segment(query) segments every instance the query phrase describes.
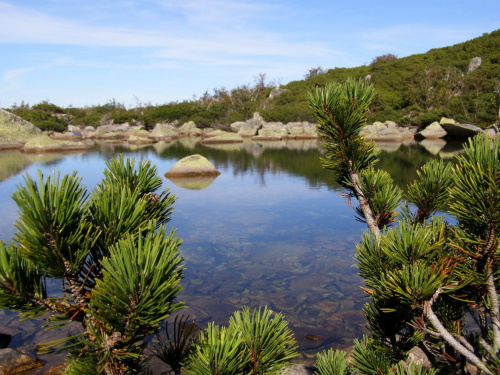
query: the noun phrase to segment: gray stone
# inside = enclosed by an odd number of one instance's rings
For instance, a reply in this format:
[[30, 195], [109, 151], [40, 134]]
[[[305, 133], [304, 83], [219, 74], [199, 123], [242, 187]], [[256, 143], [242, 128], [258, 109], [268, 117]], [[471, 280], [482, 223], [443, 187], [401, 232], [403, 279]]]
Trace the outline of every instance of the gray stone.
[[422, 364], [423, 367], [427, 369], [431, 369], [432, 367], [432, 363], [431, 363], [426, 355], [419, 347], [415, 346], [408, 353], [407, 361], [412, 362], [416, 364]]
[[283, 138], [288, 136], [288, 132], [286, 127], [280, 122], [274, 122], [272, 123], [264, 123], [263, 127], [258, 131], [258, 135], [252, 138], [258, 140], [280, 140]]
[[385, 124], [387, 128], [397, 128], [399, 127], [397, 123], [393, 121], [388, 121], [390, 120], [386, 121], [385, 120], [384, 124], [384, 126]]
[[149, 139], [141, 136], [131, 135], [130, 137], [129, 135], [128, 142], [130, 144], [150, 144], [154, 143], [154, 141], [153, 139]]
[[82, 135], [73, 133], [74, 132], [69, 131], [69, 132], [62, 133], [58, 132], [54, 132], [49, 136], [53, 139], [60, 140], [66, 140], [77, 141], [82, 139]]
[[285, 126], [288, 132], [288, 138], [303, 139], [313, 139], [318, 138], [317, 127], [316, 129], [316, 124], [311, 124], [306, 121], [302, 122], [295, 122], [287, 123]]
[[440, 122], [442, 127], [446, 131], [449, 136], [454, 137], [471, 137], [482, 132], [482, 129], [477, 126], [470, 124], [462, 124], [457, 122], [453, 123], [444, 121], [446, 122]]
[[178, 129], [174, 126], [170, 124], [166, 124], [158, 123], [149, 135], [149, 138], [159, 140], [177, 138], [179, 135]]
[[230, 124], [230, 128], [233, 132], [238, 133], [241, 128], [241, 127], [245, 125], [245, 122], [241, 121], [238, 121]]
[[226, 133], [207, 138], [201, 141], [200, 143], [203, 144], [214, 144], [233, 143], [239, 143], [243, 142], [243, 139], [239, 134], [231, 133], [226, 132]]
[[43, 361], [39, 359], [29, 356], [21, 352], [11, 349], [0, 349], [0, 375], [11, 375], [23, 373], [28, 371], [37, 369], [43, 366]]
[[74, 132], [80, 134], [82, 133], [82, 131], [80, 127], [73, 125], [68, 125], [68, 131], [70, 132]]
[[202, 134], [202, 130], [198, 128], [197, 128], [196, 124], [192, 121], [190, 121], [188, 122], [183, 124], [179, 129], [179, 133], [185, 135], [200, 135]]
[[255, 112], [252, 118], [242, 123], [240, 122], [235, 123], [231, 124], [231, 129], [236, 132], [242, 137], [252, 137], [256, 135], [261, 127], [263, 126], [264, 122], [263, 118], [261, 116], [258, 112]]
[[475, 57], [470, 60], [467, 70], [467, 73], [470, 73], [474, 71], [480, 67], [482, 63], [482, 58], [480, 57]]
[[174, 176], [196, 176], [219, 175], [220, 173], [212, 164], [209, 160], [198, 154], [194, 154], [196, 155], [191, 155], [180, 160], [164, 175], [168, 178]]
[[453, 119], [448, 118], [444, 117], [442, 117], [439, 123], [440, 125], [447, 124], [456, 124], [457, 122]]
[[250, 123], [244, 123], [240, 128], [237, 133], [239, 136], [244, 137], [252, 137], [258, 134], [259, 129], [261, 128], [261, 124], [249, 122]]
[[[205, 131], [203, 133], [203, 137], [207, 138], [214, 137], [226, 134], [228, 134], [228, 132], [219, 129], [215, 130], [211, 129], [210, 131], [206, 131], [206, 128]], [[233, 134], [232, 132], [231, 134]]]
[[427, 127], [418, 133], [417, 134], [427, 139], [437, 139], [445, 137], [447, 133], [440, 124], [436, 121], [427, 126]]
[[498, 134], [493, 128], [487, 128], [489, 129], [485, 129], [483, 132], [485, 136], [485, 137], [490, 138], [495, 138], [499, 135]]
[[282, 94], [291, 91], [287, 89], [284, 89], [276, 87], [277, 88], [273, 88], [269, 95], [269, 99], [273, 99], [273, 98]]
[[373, 123], [375, 124], [365, 126], [360, 132], [360, 135], [364, 136], [367, 139], [374, 140], [400, 142], [404, 140], [398, 128], [388, 128], [384, 123], [378, 122]]
[[280, 375], [313, 375], [316, 369], [315, 367], [311, 365], [299, 364], [294, 364], [288, 366], [280, 372]]
[[87, 150], [92, 147], [82, 142], [77, 142], [65, 140], [55, 140], [44, 134], [42, 134], [37, 137], [30, 139], [21, 149], [21, 151], [31, 153], [53, 152], [70, 151], [76, 151]]
[[29, 122], [24, 120], [18, 116], [2, 109], [0, 109], [0, 143], [6, 146], [10, 145], [17, 146], [11, 148], [19, 148], [28, 140], [41, 134], [41, 130]]
[[110, 133], [122, 132], [127, 132], [130, 128], [130, 127], [129, 123], [125, 123], [121, 124], [114, 124], [102, 125], [97, 128], [96, 132], [99, 134]]

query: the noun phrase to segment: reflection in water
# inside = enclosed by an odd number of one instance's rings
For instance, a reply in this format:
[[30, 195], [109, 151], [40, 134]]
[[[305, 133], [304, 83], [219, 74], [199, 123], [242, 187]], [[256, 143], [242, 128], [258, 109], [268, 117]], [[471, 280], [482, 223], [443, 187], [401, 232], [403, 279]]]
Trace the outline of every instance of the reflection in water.
[[29, 154], [23, 153], [17, 150], [12, 150], [10, 151], [4, 151], [0, 152], [0, 182], [10, 177], [20, 173], [33, 163], [52, 164], [56, 162], [68, 154], [56, 153], [52, 154], [48, 153], [44, 154]]
[[427, 151], [433, 155], [438, 155], [443, 148], [445, 147], [446, 143], [447, 142], [443, 139], [425, 139], [420, 142], [420, 145], [426, 149], [426, 151]]
[[[365, 321], [361, 308], [366, 301], [353, 259], [355, 247], [365, 229], [364, 225], [354, 220], [354, 213], [345, 202], [331, 172], [322, 168], [319, 160], [323, 152], [316, 141], [257, 142], [248, 141], [229, 147], [199, 145], [197, 138], [186, 138], [176, 141], [132, 149], [126, 145], [99, 143], [84, 155], [54, 156], [61, 173], [68, 173], [77, 169], [89, 191], [101, 179], [106, 161], [120, 153], [138, 160], [150, 159], [162, 176], [181, 158], [194, 154], [200, 154], [209, 159], [222, 174], [199, 190], [192, 190], [177, 181], [164, 181], [178, 197], [170, 224], [177, 229], [182, 242], [181, 253], [185, 259], [186, 271], [182, 284], [184, 289], [179, 297], [189, 307], [181, 313], [189, 314], [202, 328], [211, 321], [226, 325], [230, 315], [242, 306], [257, 307], [266, 305], [285, 314], [298, 340], [300, 350], [306, 357], [326, 348], [349, 348], [354, 337], [360, 337], [365, 330]], [[416, 176], [416, 169], [435, 156], [415, 142], [394, 147], [383, 146], [378, 166], [391, 174], [398, 185], [403, 187]], [[3, 239], [12, 238], [17, 213], [10, 196], [22, 179], [18, 172], [23, 168], [33, 176], [40, 167], [44, 173], [51, 173], [53, 166], [29, 159], [20, 167], [13, 167], [10, 179], [0, 181], [0, 234]], [[13, 313], [0, 310], [0, 330], [13, 335], [11, 346], [33, 351], [35, 343], [66, 336], [67, 330], [44, 331], [40, 329], [40, 322], [32, 320], [20, 323]], [[17, 163], [23, 153], [1, 153], [5, 165]], [[60, 363], [63, 357], [46, 357], [50, 364]]]
[[213, 183], [217, 176], [212, 175], [208, 176], [170, 176], [166, 178], [177, 186], [185, 189], [194, 190], [201, 190], [205, 189]]

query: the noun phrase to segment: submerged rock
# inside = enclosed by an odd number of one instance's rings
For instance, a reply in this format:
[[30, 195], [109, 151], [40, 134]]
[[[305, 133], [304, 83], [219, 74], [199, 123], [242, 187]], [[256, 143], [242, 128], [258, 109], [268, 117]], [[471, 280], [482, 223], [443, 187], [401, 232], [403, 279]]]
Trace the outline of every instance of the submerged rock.
[[427, 139], [437, 139], [445, 137], [447, 133], [440, 124], [436, 121], [427, 126], [424, 130], [421, 131], [417, 134]]
[[0, 374], [5, 375], [11, 375], [23, 373], [28, 371], [37, 369], [43, 366], [44, 362], [39, 359], [31, 357], [19, 351], [11, 349], [0, 349]]
[[216, 176], [221, 173], [214, 167], [210, 161], [201, 155], [195, 154], [196, 155], [191, 155], [180, 160], [166, 173], [165, 172], [165, 177], [169, 178], [173, 176], [173, 177], [188, 176]]

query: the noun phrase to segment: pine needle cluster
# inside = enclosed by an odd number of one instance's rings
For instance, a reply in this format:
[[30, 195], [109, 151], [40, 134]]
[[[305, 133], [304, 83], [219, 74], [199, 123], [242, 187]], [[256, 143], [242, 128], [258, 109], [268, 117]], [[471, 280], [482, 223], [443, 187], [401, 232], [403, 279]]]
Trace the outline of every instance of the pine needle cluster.
[[[327, 152], [322, 164], [336, 173], [337, 180], [345, 187], [347, 197], [358, 199], [357, 218], [367, 223], [369, 230], [356, 248], [356, 259], [370, 301], [364, 308], [371, 336], [355, 342], [353, 353], [348, 360], [341, 352], [319, 354], [317, 363], [319, 374], [408, 374], [467, 373], [467, 364], [486, 374], [500, 373], [500, 319], [498, 293], [499, 289], [500, 183], [500, 140], [476, 136], [464, 145], [465, 153], [456, 157], [454, 165], [432, 160], [418, 172], [418, 179], [409, 184], [406, 195], [394, 185], [389, 175], [375, 169], [376, 155], [374, 144], [364, 140], [358, 133], [366, 123], [369, 105], [374, 95], [373, 85], [349, 79], [342, 83], [334, 83], [309, 91], [309, 102], [318, 119], [318, 129]], [[408, 362], [408, 354], [415, 346], [425, 354], [432, 368], [427, 368]], [[456, 224], [449, 224], [439, 213], [446, 209], [454, 216]]]

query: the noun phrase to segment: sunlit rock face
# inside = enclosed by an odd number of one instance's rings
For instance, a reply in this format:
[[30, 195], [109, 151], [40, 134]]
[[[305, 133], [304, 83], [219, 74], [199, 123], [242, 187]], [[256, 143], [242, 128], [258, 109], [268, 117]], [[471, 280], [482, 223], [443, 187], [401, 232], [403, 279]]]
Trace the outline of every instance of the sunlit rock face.
[[29, 122], [24, 120], [17, 116], [0, 108], [0, 149], [6, 149], [19, 148], [30, 139], [42, 133], [41, 130]]
[[433, 122], [424, 129], [418, 133], [418, 135], [424, 138], [429, 139], [437, 139], [445, 137], [447, 133], [441, 126], [438, 122]]
[[220, 174], [220, 173], [213, 165], [210, 161], [201, 155], [195, 154], [186, 157], [178, 161], [165, 175], [166, 178], [175, 177], [202, 176], [216, 176]]
[[25, 145], [21, 149], [21, 151], [30, 153], [47, 152], [74, 151], [78, 151], [87, 150], [91, 148], [91, 146], [85, 143], [81, 142], [66, 141], [62, 140], [57, 140], [53, 139], [46, 135], [42, 134], [40, 136], [34, 137], [27, 141]]

